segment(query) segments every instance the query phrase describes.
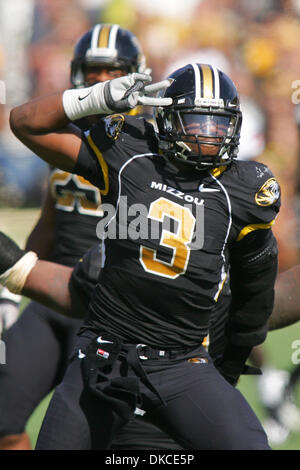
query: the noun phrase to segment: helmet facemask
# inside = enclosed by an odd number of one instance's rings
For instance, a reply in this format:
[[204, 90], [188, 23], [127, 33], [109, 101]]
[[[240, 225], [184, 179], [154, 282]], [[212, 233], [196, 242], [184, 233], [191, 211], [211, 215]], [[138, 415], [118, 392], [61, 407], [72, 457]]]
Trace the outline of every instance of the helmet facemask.
[[239, 139], [236, 135], [239, 135], [238, 128], [240, 124], [238, 117], [233, 113], [228, 112], [219, 113], [201, 109], [194, 108], [193, 110], [176, 110], [172, 109], [163, 111], [162, 123], [164, 128], [164, 135], [159, 135], [163, 143], [162, 147], [167, 155], [171, 153], [172, 157], [194, 167], [199, 170], [203, 170], [230, 163], [230, 158], [236, 156]]

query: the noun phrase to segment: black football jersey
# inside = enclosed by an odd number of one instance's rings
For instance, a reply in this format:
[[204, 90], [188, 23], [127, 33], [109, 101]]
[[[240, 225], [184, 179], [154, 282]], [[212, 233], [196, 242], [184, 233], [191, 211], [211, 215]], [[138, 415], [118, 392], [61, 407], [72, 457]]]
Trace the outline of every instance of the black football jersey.
[[99, 189], [94, 186], [88, 181], [81, 176], [73, 174], [52, 167], [50, 175], [49, 184], [52, 195], [55, 201], [55, 230], [56, 232], [54, 249], [51, 258], [52, 261], [73, 267], [80, 257], [92, 246], [99, 241], [96, 234], [96, 227], [99, 220], [103, 214], [101, 207], [101, 199]]
[[[94, 245], [99, 242], [96, 233], [96, 226], [103, 213], [101, 207], [101, 198], [99, 189], [81, 176], [69, 173], [56, 168], [50, 167], [49, 186], [52, 196], [55, 201], [55, 243], [51, 259], [52, 261], [73, 267], [80, 258]], [[89, 121], [84, 118], [74, 123], [83, 131], [89, 129], [90, 125]]]
[[153, 127], [141, 118], [110, 116], [100, 122], [85, 134], [86, 145], [83, 145], [74, 172], [80, 174], [100, 189], [104, 213], [103, 224], [97, 225], [97, 234], [103, 238], [103, 265], [98, 283], [93, 295], [88, 322], [90, 326], [107, 328], [127, 341], [168, 348], [199, 344], [207, 333], [211, 311], [218, 301], [228, 275], [231, 249], [253, 231], [270, 229], [278, 212], [280, 196], [279, 187], [268, 167], [254, 161], [246, 162], [238, 161], [229, 166], [206, 172], [194, 172], [180, 169], [160, 153]]

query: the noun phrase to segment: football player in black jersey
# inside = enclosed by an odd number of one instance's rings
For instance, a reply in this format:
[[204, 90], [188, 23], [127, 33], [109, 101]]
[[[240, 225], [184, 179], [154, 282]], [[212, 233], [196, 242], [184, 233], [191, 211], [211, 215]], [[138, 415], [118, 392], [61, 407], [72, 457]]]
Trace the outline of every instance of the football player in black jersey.
[[[256, 162], [241, 162], [233, 160], [237, 153], [241, 120], [238, 94], [232, 80], [220, 71], [206, 64], [190, 64], [170, 75], [164, 94], [156, 99], [148, 95], [162, 86], [149, 85], [151, 78], [145, 74], [133, 74], [80, 90], [70, 90], [33, 101], [12, 110], [10, 120], [12, 130], [21, 141], [46, 161], [65, 170], [81, 175], [100, 189], [108, 216], [104, 227], [100, 227], [104, 243], [103, 267], [66, 374], [53, 395], [38, 440], [37, 449], [107, 449], [118, 430], [139, 410], [183, 446], [190, 449], [269, 449], [266, 436], [257, 418], [245, 400], [233, 386], [246, 368], [245, 362], [253, 346], [264, 341], [274, 300], [274, 284], [277, 271], [277, 245], [271, 229], [279, 209], [280, 193], [278, 183], [268, 168]], [[229, 271], [232, 299], [226, 330], [226, 346], [216, 368], [201, 344], [208, 331], [211, 314], [221, 293]], [[126, 111], [138, 104], [157, 106], [157, 131], [143, 119], [113, 115], [98, 122], [88, 133], [81, 134], [69, 123], [84, 116]], [[137, 204], [142, 216], [136, 217]]]
[[[3, 339], [7, 346], [8, 357], [6, 366], [0, 368], [0, 449], [24, 449], [31, 447], [25, 431], [26, 422], [34, 409], [43, 398], [58, 384], [62, 377], [75, 334], [80, 324], [79, 320], [58, 317], [56, 313], [36, 302], [32, 302], [25, 309], [17, 322], [3, 334]], [[47, 193], [43, 205], [40, 218], [27, 240], [26, 249], [35, 251], [41, 259], [52, 260], [67, 266], [73, 267], [81, 256], [92, 246], [99, 241], [96, 235], [96, 224], [102, 215], [100, 191], [83, 177], [56, 168], [54, 163], [51, 168]], [[145, 71], [145, 60], [137, 38], [129, 31], [115, 24], [98, 24], [80, 38], [75, 47], [74, 55], [71, 65], [71, 81], [73, 88], [78, 89], [100, 82], [123, 76], [129, 73]], [[75, 123], [84, 130], [91, 125], [87, 117]], [[8, 307], [12, 308], [14, 298], [10, 297], [3, 307], [8, 315]]]

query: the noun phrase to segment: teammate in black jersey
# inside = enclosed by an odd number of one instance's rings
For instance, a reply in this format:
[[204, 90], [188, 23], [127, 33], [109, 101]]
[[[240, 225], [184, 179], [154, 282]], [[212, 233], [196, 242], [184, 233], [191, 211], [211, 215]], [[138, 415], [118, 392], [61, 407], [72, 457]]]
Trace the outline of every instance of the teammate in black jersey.
[[[7, 346], [7, 364], [0, 368], [0, 449], [25, 449], [31, 447], [25, 431], [26, 422], [36, 406], [61, 380], [73, 342], [75, 334], [81, 324], [80, 320], [63, 318], [36, 302], [32, 302], [26, 308], [14, 326], [6, 331], [3, 338]], [[51, 167], [48, 189], [42, 209], [40, 219], [27, 240], [26, 249], [35, 251], [41, 259], [52, 260], [67, 266], [73, 267], [81, 256], [92, 246], [99, 241], [96, 234], [96, 226], [102, 214], [100, 205], [101, 201], [99, 189], [82, 177], [56, 168], [54, 163]], [[136, 37], [130, 32], [116, 25], [98, 24], [82, 36], [76, 45], [71, 67], [71, 83], [74, 88], [79, 88], [134, 72], [145, 71], [145, 60]], [[91, 125], [87, 118], [75, 122], [83, 131]]]
[[[11, 114], [11, 128], [20, 140], [48, 162], [84, 177], [99, 187], [109, 217], [103, 232], [105, 252], [103, 267], [70, 363], [63, 381], [57, 388], [52, 399], [38, 439], [37, 449], [71, 449], [108, 448], [117, 430], [139, 410], [182, 445], [191, 449], [269, 449], [267, 439], [259, 422], [247, 403], [234, 387], [252, 347], [265, 339], [268, 319], [273, 307], [274, 285], [277, 269], [277, 247], [271, 229], [279, 209], [280, 192], [277, 182], [268, 168], [255, 162], [234, 161], [237, 152], [241, 119], [237, 91], [229, 77], [208, 65], [191, 64], [173, 73], [161, 98], [148, 97], [161, 86], [149, 85], [148, 75], [134, 74], [78, 91], [74, 90], [43, 98], [14, 109]], [[229, 270], [232, 301], [226, 328], [226, 347], [216, 369], [201, 344], [208, 330], [211, 313], [222, 291]], [[104, 119], [82, 137], [68, 123], [86, 115], [123, 111], [139, 104], [158, 105], [157, 121], [158, 131], [141, 119], [118, 116]], [[137, 205], [143, 215], [135, 218]]]

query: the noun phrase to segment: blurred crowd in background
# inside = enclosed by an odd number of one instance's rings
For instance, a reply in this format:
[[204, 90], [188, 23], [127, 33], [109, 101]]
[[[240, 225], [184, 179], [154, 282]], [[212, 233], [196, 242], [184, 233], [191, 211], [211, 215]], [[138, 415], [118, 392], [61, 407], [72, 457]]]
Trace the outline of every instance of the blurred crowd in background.
[[244, 119], [239, 158], [259, 160], [269, 165], [279, 181], [282, 189], [282, 209], [274, 228], [280, 247], [280, 269], [285, 269], [299, 261], [300, 237], [300, 103], [300, 5], [300, 0], [70, 0], [0, 0], [0, 78], [2, 85], [0, 112], [0, 206], [40, 207], [48, 170], [46, 165], [21, 144], [10, 132], [8, 124], [8, 113], [11, 108], [26, 101], [30, 98], [49, 93], [69, 87], [70, 62], [76, 40], [96, 23], [117, 23], [136, 34], [144, 50], [154, 81], [162, 79], [170, 72], [191, 61], [209, 63], [216, 66], [228, 74], [236, 84], [241, 96]]

